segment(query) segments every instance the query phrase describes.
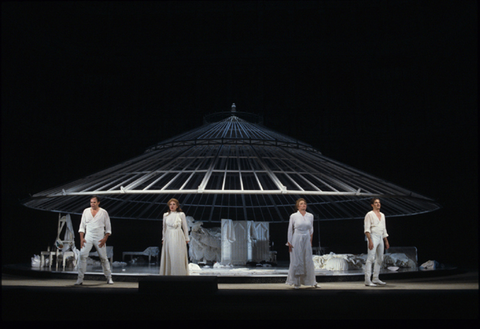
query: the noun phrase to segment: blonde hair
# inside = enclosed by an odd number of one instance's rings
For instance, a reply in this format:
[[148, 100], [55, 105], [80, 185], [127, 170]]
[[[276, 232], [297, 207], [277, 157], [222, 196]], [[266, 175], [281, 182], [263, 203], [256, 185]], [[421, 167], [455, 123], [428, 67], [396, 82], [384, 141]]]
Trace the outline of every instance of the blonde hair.
[[170, 213], [170, 210], [169, 205], [171, 202], [175, 202], [177, 206], [177, 211], [179, 212], [183, 212], [183, 211], [180, 207], [179, 201], [177, 199], [173, 198], [171, 199], [167, 202], [168, 209], [168, 213]]
[[306, 200], [302, 198], [300, 198], [296, 201], [295, 208], [297, 211], [298, 209], [299, 203], [302, 201], [306, 203], [304, 204], [307, 204]]

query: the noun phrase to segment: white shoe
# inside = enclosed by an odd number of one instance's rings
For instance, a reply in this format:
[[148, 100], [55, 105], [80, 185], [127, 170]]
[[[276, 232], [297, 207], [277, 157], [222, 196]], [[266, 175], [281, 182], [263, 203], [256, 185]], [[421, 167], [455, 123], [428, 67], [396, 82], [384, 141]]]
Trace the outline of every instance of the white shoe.
[[386, 283], [378, 279], [375, 279], [371, 281], [375, 284], [382, 285], [386, 285]]
[[111, 277], [107, 279], [107, 284], [114, 284], [114, 283]]
[[298, 285], [299, 286], [295, 285], [294, 288], [296, 289], [300, 289], [300, 286]]
[[371, 282], [365, 282], [365, 286], [376, 287], [377, 285], [375, 283]]
[[82, 285], [83, 284], [83, 280], [79, 279], [77, 279], [77, 282], [76, 280], [75, 285]]
[[315, 288], [319, 288], [318, 283], [315, 283], [313, 287]]

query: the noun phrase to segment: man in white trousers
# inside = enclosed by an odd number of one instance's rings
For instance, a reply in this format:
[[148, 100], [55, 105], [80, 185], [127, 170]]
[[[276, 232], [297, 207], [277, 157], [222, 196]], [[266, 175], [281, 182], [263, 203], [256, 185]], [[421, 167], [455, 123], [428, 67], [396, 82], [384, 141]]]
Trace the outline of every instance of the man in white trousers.
[[83, 212], [79, 230], [81, 247], [80, 256], [80, 260], [78, 268], [78, 278], [75, 285], [82, 285], [86, 269], [86, 260], [93, 246], [97, 250], [106, 279], [108, 284], [113, 284], [110, 266], [107, 256], [106, 247], [106, 241], [112, 232], [110, 219], [107, 211], [99, 206], [101, 202], [97, 196], [93, 196], [90, 200], [90, 208], [86, 208]]
[[[379, 279], [379, 275], [383, 260], [384, 250], [389, 248], [388, 235], [386, 227], [385, 215], [380, 212], [381, 203], [379, 198], [373, 198], [371, 201], [372, 210], [366, 214], [364, 222], [364, 230], [367, 240], [368, 253], [365, 265], [365, 285], [367, 286], [374, 287], [378, 285], [384, 285], [387, 284]], [[374, 264], [373, 279], [371, 275], [373, 262]]]

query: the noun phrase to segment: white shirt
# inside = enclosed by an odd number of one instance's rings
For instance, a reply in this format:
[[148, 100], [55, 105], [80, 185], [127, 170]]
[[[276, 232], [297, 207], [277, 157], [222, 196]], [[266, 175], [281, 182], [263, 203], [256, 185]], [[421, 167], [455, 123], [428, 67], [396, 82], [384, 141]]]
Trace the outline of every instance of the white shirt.
[[381, 216], [381, 219], [379, 219], [373, 210], [366, 214], [364, 222], [364, 233], [368, 233], [378, 235], [384, 238], [388, 237], [388, 234], [386, 228], [386, 223], [384, 214], [380, 212]]
[[103, 238], [104, 235], [108, 233], [110, 234], [112, 233], [111, 228], [111, 224], [109, 216], [107, 211], [102, 208], [100, 208], [95, 216], [93, 216], [91, 211], [92, 207], [86, 208], [83, 212], [80, 225], [79, 232], [87, 233], [89, 235]]
[[292, 214], [290, 217], [289, 225], [288, 230], [288, 241], [291, 245], [293, 240], [293, 235], [296, 229], [297, 230], [304, 231], [308, 231], [309, 235], [313, 235], [313, 218], [314, 220], [313, 214], [306, 212], [305, 216], [304, 216], [299, 212], [301, 211], [296, 211], [298, 212]]

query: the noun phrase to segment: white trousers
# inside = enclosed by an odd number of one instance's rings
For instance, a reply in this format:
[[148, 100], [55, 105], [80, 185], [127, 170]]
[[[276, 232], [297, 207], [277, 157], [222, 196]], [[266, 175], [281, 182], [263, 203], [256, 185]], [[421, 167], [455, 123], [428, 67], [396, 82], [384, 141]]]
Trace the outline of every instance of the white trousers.
[[372, 235], [371, 233], [371, 237], [373, 244], [373, 250], [368, 249], [368, 239], [367, 242], [367, 249], [368, 253], [364, 271], [365, 275], [365, 282], [370, 284], [371, 280], [372, 268], [372, 264], [374, 264], [373, 281], [379, 279], [379, 275], [383, 260], [384, 248], [384, 243], [383, 238], [379, 235]]
[[99, 242], [98, 241], [102, 238], [88, 238], [80, 252], [80, 260], [78, 268], [78, 279], [83, 280], [86, 270], [86, 260], [92, 248], [95, 247], [98, 253], [100, 259], [104, 274], [107, 279], [111, 277], [111, 273], [110, 264], [107, 257], [106, 244], [101, 248], [98, 246]]

